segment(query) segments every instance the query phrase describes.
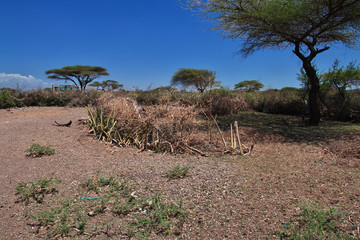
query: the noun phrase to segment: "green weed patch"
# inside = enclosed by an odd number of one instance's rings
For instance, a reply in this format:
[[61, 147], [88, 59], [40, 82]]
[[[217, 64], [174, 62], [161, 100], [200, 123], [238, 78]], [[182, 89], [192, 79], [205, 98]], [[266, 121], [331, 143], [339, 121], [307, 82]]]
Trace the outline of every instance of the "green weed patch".
[[[17, 190], [21, 197], [24, 201], [33, 198], [37, 201], [41, 199], [42, 205], [25, 205], [26, 209], [25, 216], [28, 225], [33, 226], [35, 236], [42, 238], [56, 238], [93, 237], [100, 236], [107, 237], [114, 236], [118, 237], [139, 238], [145, 238], [151, 234], [160, 235], [172, 235], [176, 236], [181, 235], [181, 230], [188, 214], [182, 207], [181, 202], [175, 203], [167, 203], [157, 194], [150, 196], [139, 196], [129, 182], [125, 179], [118, 179], [114, 177], [102, 177], [96, 176], [83, 181], [78, 187], [79, 192], [77, 195], [59, 199], [53, 198], [45, 200], [42, 196], [53, 191], [50, 183], [54, 183], [54, 179], [38, 181], [34, 183], [19, 183]], [[119, 226], [123, 226], [119, 230]]]

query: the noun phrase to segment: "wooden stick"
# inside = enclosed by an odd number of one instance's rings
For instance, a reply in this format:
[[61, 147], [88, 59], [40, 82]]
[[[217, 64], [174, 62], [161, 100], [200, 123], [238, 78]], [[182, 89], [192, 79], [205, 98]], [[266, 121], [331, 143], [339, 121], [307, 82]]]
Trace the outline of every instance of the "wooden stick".
[[238, 127], [238, 123], [236, 120], [234, 123], [236, 130], [236, 134], [240, 149], [240, 154], [243, 155], [243, 151], [240, 139]]
[[235, 151], [237, 147], [236, 135], [235, 137], [236, 133], [235, 135], [235, 128], [234, 131], [233, 137], [234, 147]]
[[231, 147], [235, 149], [234, 145], [233, 132], [232, 124], [230, 122], [230, 131], [231, 143]]
[[215, 123], [222, 138], [224, 145], [225, 149], [227, 149], [227, 145], [225, 140], [223, 136], [223, 134], [218, 124], [217, 123], [216, 119], [211, 115], [211, 116], [213, 119]]
[[197, 149], [187, 145], [186, 143], [185, 146], [189, 148], [191, 150], [198, 153], [203, 156], [208, 157], [208, 155]]

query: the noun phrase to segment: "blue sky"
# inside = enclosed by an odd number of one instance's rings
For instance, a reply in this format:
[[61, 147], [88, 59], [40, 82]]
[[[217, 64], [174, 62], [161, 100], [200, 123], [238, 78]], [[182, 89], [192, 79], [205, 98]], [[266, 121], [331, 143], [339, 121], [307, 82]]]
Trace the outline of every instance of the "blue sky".
[[[299, 87], [296, 76], [302, 64], [290, 49], [278, 51], [267, 50], [258, 52], [245, 59], [235, 53], [241, 48], [240, 41], [225, 39], [218, 33], [211, 31], [211, 23], [203, 21], [191, 12], [181, 8], [176, 0], [140, 0], [136, 1], [110, 0], [97, 1], [92, 0], [0, 0], [0, 87], [15, 87], [16, 83], [23, 88], [49, 87], [53, 84], [60, 84], [64, 82], [47, 79], [45, 71], [72, 65], [93, 65], [105, 67], [111, 76], [99, 78], [99, 81], [110, 79], [118, 81], [130, 90], [134, 88], [144, 89], [170, 85], [171, 76], [180, 68], [196, 68], [217, 71], [217, 80], [221, 81], [223, 86], [233, 88], [234, 84], [244, 80], [258, 80], [264, 84], [266, 88], [281, 88], [286, 86]], [[349, 49], [342, 46], [334, 46], [329, 50], [319, 55], [315, 60], [320, 70], [327, 70], [337, 57], [343, 64], [359, 59], [360, 50]]]

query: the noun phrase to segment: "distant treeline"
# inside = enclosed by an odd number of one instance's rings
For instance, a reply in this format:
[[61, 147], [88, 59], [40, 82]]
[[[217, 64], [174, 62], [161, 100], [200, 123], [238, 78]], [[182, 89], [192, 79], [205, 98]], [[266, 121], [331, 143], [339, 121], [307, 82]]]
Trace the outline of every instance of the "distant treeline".
[[[222, 88], [207, 91], [203, 93], [183, 91], [176, 91], [172, 88], [168, 87], [161, 87], [156, 89], [147, 91], [119, 91], [105, 94], [119, 94], [136, 100], [139, 105], [164, 105], [174, 103], [179, 103], [185, 105], [195, 105], [207, 112], [211, 112], [212, 115], [219, 115], [236, 114], [242, 111], [256, 111], [275, 114], [296, 115], [302, 116], [306, 113], [308, 97], [308, 92], [302, 89], [286, 87], [280, 90], [274, 89], [252, 92], [233, 90]], [[91, 105], [95, 103], [100, 97], [103, 92], [94, 90], [80, 91], [55, 92], [42, 90], [20, 91], [3, 87], [0, 91], [0, 108], [6, 108], [30, 106], [62, 106], [77, 107]], [[348, 90], [340, 93], [334, 88], [322, 89], [321, 96], [321, 112], [323, 117], [337, 120], [348, 121], [356, 121], [360, 122], [360, 89]]]

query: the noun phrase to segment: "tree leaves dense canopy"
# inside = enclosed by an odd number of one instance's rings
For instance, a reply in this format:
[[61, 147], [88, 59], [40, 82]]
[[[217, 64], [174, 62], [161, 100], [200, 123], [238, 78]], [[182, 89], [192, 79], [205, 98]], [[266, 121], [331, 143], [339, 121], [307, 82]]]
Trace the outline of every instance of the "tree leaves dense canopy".
[[336, 43], [341, 43], [347, 46], [354, 46], [359, 37], [360, 23], [360, 0], [241, 0], [185, 0], [187, 6], [200, 12], [207, 18], [216, 22], [215, 29], [221, 31], [226, 38], [239, 39], [244, 42], [240, 51], [245, 57], [256, 51], [267, 48], [274, 48], [278, 49], [292, 47], [294, 54], [301, 59], [305, 71], [311, 82], [310, 99], [311, 113], [310, 124], [317, 125], [320, 120], [319, 93], [319, 78], [315, 69], [312, 63], [313, 59], [320, 53], [329, 49], [331, 44]]
[[216, 86], [219, 82], [215, 80], [216, 76], [216, 72], [208, 70], [203, 70], [188, 68], [181, 68], [174, 74], [172, 78], [171, 83], [172, 86], [181, 85], [186, 88], [191, 87], [195, 87], [199, 92], [203, 92]]
[[236, 84], [235, 84], [234, 88], [237, 90], [241, 90], [243, 91], [250, 92], [257, 91], [264, 87], [264, 85], [260, 82], [257, 80], [248, 80], [240, 82]]
[[360, 84], [360, 65], [356, 66], [355, 62], [354, 61], [350, 62], [347, 66], [340, 66], [340, 62], [336, 59], [332, 67], [329, 71], [325, 73], [321, 76], [322, 82], [325, 85], [329, 87], [334, 87], [340, 92], [345, 92], [347, 88], [350, 88], [354, 86], [359, 86]]
[[48, 76], [48, 78], [53, 79], [68, 81], [72, 82], [78, 87], [82, 90], [85, 90], [86, 86], [90, 83], [95, 79], [101, 76], [106, 76], [110, 74], [105, 71], [107, 71], [106, 69], [98, 66], [76, 65], [74, 66], [67, 66], [60, 69], [54, 69], [46, 71], [46, 74], [53, 74]]
[[360, 0], [250, 0], [196, 0], [192, 1], [188, 1], [188, 6], [195, 8], [205, 14], [206, 17], [216, 21], [216, 25], [215, 29], [222, 31], [226, 38], [241, 39], [245, 42], [241, 50], [242, 54], [247, 55], [259, 50], [266, 48], [281, 48], [296, 45], [299, 47], [299, 51], [305, 53], [312, 53], [311, 57], [321, 51], [327, 50], [329, 44], [336, 42], [341, 42], [347, 45], [353, 45], [358, 36], [360, 13]]
[[98, 91], [99, 89], [100, 88], [104, 91], [112, 91], [123, 88], [123, 84], [119, 84], [117, 81], [113, 80], [106, 80], [101, 82], [96, 81], [88, 85], [91, 87], [96, 87]]

